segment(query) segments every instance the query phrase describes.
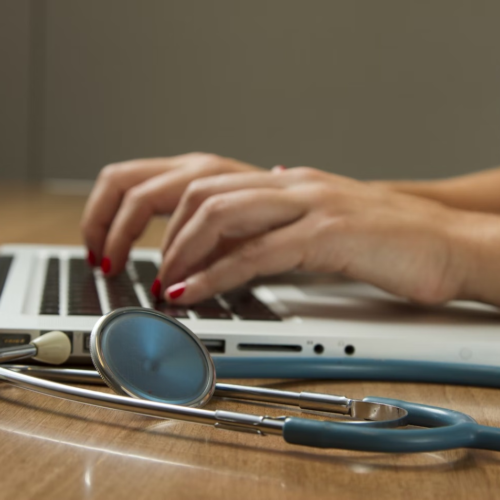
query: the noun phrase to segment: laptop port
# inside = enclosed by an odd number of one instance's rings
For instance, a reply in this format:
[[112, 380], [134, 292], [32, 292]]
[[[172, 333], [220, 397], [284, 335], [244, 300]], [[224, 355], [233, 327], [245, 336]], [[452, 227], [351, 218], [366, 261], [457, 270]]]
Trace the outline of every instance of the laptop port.
[[209, 353], [225, 353], [225, 341], [223, 340], [207, 339], [200, 339], [201, 341], [207, 349]]
[[83, 336], [83, 352], [88, 353], [90, 352], [90, 338], [91, 334], [89, 333], [84, 333]]
[[244, 351], [269, 352], [301, 352], [303, 347], [299, 345], [277, 344], [255, 344], [243, 343], [238, 345], [238, 349]]
[[321, 344], [316, 344], [314, 347], [314, 352], [317, 354], [322, 354], [324, 351], [324, 346]]
[[31, 339], [31, 335], [27, 333], [0, 333], [0, 348], [16, 347], [20, 345], [25, 345], [30, 343]]
[[355, 352], [355, 347], [352, 345], [346, 345], [344, 351], [346, 355], [353, 355]]

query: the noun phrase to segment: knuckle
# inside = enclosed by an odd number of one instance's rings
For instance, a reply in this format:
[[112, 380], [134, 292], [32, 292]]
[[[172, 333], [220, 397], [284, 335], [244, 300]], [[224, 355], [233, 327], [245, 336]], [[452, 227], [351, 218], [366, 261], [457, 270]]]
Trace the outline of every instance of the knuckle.
[[194, 159], [196, 168], [200, 174], [215, 174], [224, 171], [226, 159], [218, 155], [211, 153], [197, 153]]
[[209, 182], [204, 178], [200, 178], [194, 180], [189, 184], [184, 193], [185, 201], [189, 206], [196, 206], [200, 204], [207, 198], [207, 194], [209, 186]]
[[341, 193], [338, 189], [334, 189], [330, 186], [320, 184], [311, 187], [311, 192], [313, 196], [322, 201], [330, 201], [334, 196], [337, 201], [340, 196], [341, 198]]
[[302, 167], [298, 167], [293, 169], [293, 171], [299, 178], [304, 180], [307, 181], [313, 181], [318, 180], [322, 177], [322, 173], [318, 170], [311, 167], [308, 167], [304, 166]]
[[139, 206], [143, 204], [146, 199], [141, 189], [137, 187], [131, 187], [125, 194], [123, 200], [124, 204], [135, 206]]
[[302, 198], [306, 199], [310, 203], [314, 205], [322, 204], [326, 203], [330, 204], [333, 200], [337, 200], [338, 193], [329, 186], [319, 183], [307, 185], [300, 187], [300, 194]]
[[225, 196], [218, 195], [217, 196], [213, 196], [204, 201], [201, 207], [201, 211], [204, 218], [208, 221], [215, 221], [221, 218], [230, 208], [229, 204]]
[[262, 239], [258, 238], [249, 241], [242, 245], [239, 250], [239, 256], [244, 262], [249, 263], [254, 265], [259, 262], [261, 258], [265, 253], [265, 245], [262, 240]]
[[352, 232], [352, 224], [349, 219], [343, 216], [331, 216], [327, 217], [324, 217], [318, 220], [313, 230], [314, 237], [328, 239], [332, 237], [332, 235], [340, 236], [341, 235], [346, 235]]
[[201, 286], [207, 295], [214, 295], [218, 290], [217, 286], [219, 282], [219, 278], [218, 280], [216, 274], [211, 268], [207, 268], [199, 273], [199, 282]]
[[114, 182], [117, 178], [117, 177], [121, 175], [123, 167], [123, 164], [119, 163], [112, 163], [114, 164], [109, 164], [102, 168], [98, 176], [99, 179], [105, 181]]

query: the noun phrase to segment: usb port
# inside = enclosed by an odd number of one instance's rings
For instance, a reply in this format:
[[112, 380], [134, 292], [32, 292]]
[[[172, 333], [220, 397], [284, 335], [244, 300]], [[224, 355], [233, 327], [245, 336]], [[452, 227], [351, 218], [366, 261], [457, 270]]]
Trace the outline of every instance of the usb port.
[[207, 339], [200, 339], [207, 349], [209, 353], [225, 353], [225, 341], [223, 340]]

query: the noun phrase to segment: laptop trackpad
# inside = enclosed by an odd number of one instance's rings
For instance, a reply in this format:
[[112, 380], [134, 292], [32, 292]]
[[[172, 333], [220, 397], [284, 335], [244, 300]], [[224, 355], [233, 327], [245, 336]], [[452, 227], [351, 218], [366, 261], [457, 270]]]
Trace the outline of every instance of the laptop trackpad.
[[486, 305], [474, 302], [456, 301], [442, 306], [426, 306], [415, 304], [367, 284], [346, 279], [339, 276], [316, 276], [296, 276], [291, 281], [293, 291], [287, 287], [277, 286], [275, 290], [276, 294], [285, 304], [292, 315], [299, 316], [303, 318], [334, 319], [340, 320], [436, 324], [473, 323], [500, 323], [500, 315], [496, 307]]

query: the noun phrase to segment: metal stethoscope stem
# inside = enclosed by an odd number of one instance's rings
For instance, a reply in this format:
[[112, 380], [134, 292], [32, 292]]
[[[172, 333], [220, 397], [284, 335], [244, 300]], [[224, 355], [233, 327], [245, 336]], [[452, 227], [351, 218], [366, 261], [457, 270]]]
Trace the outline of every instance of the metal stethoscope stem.
[[11, 361], [31, 358], [37, 355], [37, 347], [31, 343], [10, 348], [7, 348], [0, 350], [0, 363], [3, 363]]
[[[75, 383], [103, 383], [98, 372], [83, 370], [21, 366], [14, 366], [9, 369], [0, 367], [0, 378], [13, 384], [33, 391], [82, 403], [141, 414], [159, 418], [175, 419], [219, 427], [229, 430], [253, 432], [260, 434], [268, 434], [281, 435], [286, 417], [272, 417], [217, 410], [213, 411], [150, 401], [115, 395], [84, 389], [55, 382], [46, 378]], [[339, 414], [367, 420], [364, 424], [390, 427], [403, 426], [408, 412], [398, 407], [384, 404], [354, 400], [339, 396], [303, 392], [301, 393], [227, 384], [216, 384], [215, 396], [298, 406], [303, 409], [311, 409]]]
[[213, 411], [138, 399], [85, 389], [30, 376], [0, 366], [0, 378], [17, 386], [40, 393], [86, 404], [135, 413], [158, 418], [173, 419], [208, 425], [227, 424], [228, 426], [235, 425], [268, 434], [282, 434], [283, 422], [278, 419], [244, 414], [237, 414], [236, 420], [233, 412]]

